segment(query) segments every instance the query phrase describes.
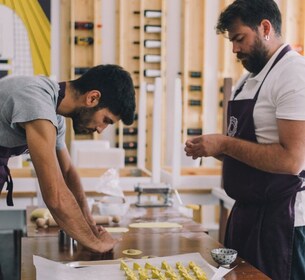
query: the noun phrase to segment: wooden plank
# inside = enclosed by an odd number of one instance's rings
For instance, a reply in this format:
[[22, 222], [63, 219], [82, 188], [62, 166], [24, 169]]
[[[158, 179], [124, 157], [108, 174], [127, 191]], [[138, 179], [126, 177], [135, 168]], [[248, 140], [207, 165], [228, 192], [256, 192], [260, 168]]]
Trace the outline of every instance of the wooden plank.
[[93, 66], [98, 65], [102, 63], [102, 47], [101, 49], [102, 41], [102, 31], [101, 33], [102, 23], [101, 13], [102, 5], [101, 0], [94, 0], [93, 5], [93, 21], [94, 25], [93, 36], [94, 40], [93, 49]]
[[[118, 64], [119, 64], [128, 71], [130, 72], [135, 86], [139, 87], [140, 83], [140, 51], [141, 46], [140, 35], [140, 14], [137, 12], [140, 12], [140, 0], [129, 0], [131, 1], [117, 0], [118, 8], [118, 14], [117, 18], [118, 24]], [[137, 142], [137, 135], [123, 135], [123, 129], [127, 127], [121, 122], [119, 122], [118, 127], [118, 132], [116, 140], [120, 148], [123, 148], [123, 143], [129, 141], [133, 142]], [[128, 152], [126, 149], [126, 156], [130, 156], [136, 158], [136, 149]], [[139, 89], [137, 88], [135, 89], [136, 97], [136, 110], [138, 110]], [[136, 128], [137, 124], [136, 122], [130, 127]]]
[[288, 2], [287, 0], [283, 0], [279, 7], [281, 11], [283, 20], [283, 36], [286, 42], [288, 42], [292, 47], [294, 49], [303, 55], [304, 53], [304, 46], [305, 24], [304, 13], [305, 5], [304, 1], [300, 0], [291, 0]]
[[[196, 176], [211, 175], [220, 175], [221, 173], [221, 168], [219, 167], [215, 168], [199, 167], [183, 167], [181, 168], [181, 172], [180, 174], [184, 176], [188, 176], [192, 175]], [[171, 172], [171, 168], [169, 167], [164, 167], [163, 169], [169, 172]]]
[[[70, 67], [71, 63], [70, 50], [70, 33], [71, 23], [69, 19], [70, 19], [70, 13], [71, 9], [70, 4], [70, 0], [61, 0], [60, 3], [60, 11], [61, 9], [60, 18], [60, 50], [61, 48], [60, 55], [60, 75], [59, 79], [63, 81], [66, 81], [70, 79]], [[67, 124], [67, 128], [69, 127]]]
[[[199, 129], [203, 129], [204, 123], [203, 116], [204, 92], [203, 93], [204, 84], [204, 21], [205, 1], [197, 0], [196, 1], [184, 0], [182, 3], [182, 25], [183, 34], [182, 39], [182, 68], [183, 108], [182, 131], [182, 142], [184, 142], [190, 137], [187, 133], [187, 129], [192, 128]], [[196, 77], [193, 73], [197, 73], [200, 74]], [[191, 90], [197, 87], [196, 91]], [[196, 101], [198, 105], [194, 106], [194, 105]]]

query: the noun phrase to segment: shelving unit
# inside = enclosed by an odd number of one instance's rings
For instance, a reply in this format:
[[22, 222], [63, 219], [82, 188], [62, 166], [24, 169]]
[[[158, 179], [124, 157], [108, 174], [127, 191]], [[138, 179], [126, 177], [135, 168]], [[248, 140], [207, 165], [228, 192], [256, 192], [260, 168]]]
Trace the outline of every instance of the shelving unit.
[[[151, 169], [152, 143], [152, 118], [154, 94], [154, 85], [155, 79], [165, 73], [165, 62], [164, 64], [165, 51], [166, 9], [166, 1], [158, 0], [154, 1], [144, 0], [136, 0], [130, 1], [118, 0], [118, 20], [119, 24], [118, 49], [118, 63], [131, 73], [134, 82], [136, 93], [136, 99], [139, 100], [139, 94], [140, 86], [146, 86], [145, 90], [147, 94], [146, 99], [146, 143], [145, 166], [149, 171]], [[137, 142], [138, 136], [137, 129], [138, 123], [137, 121], [130, 127], [125, 127], [121, 123], [117, 129], [117, 146], [125, 148], [127, 165], [136, 165], [138, 153], [137, 148]], [[163, 88], [165, 93], [165, 84], [163, 81]], [[133, 131], [132, 135], [129, 131]]]
[[187, 138], [202, 134], [204, 123], [203, 117], [204, 111], [204, 94], [203, 90], [204, 86], [204, 21], [205, 1], [199, 0], [190, 1], [188, 0], [182, 0], [182, 50], [181, 54], [182, 68], [181, 74], [182, 78], [182, 86], [183, 90], [182, 95], [182, 108], [183, 112], [182, 123], [182, 142], [186, 142]]
[[[220, 33], [219, 38], [219, 61], [222, 63], [219, 63], [219, 107], [217, 116], [218, 120], [218, 132], [220, 133], [222, 132], [223, 118], [223, 110], [224, 94], [223, 90], [224, 86], [223, 82], [225, 78], [232, 78], [233, 86], [245, 72], [245, 71], [241, 63], [237, 60], [236, 55], [232, 51], [232, 43]], [[220, 0], [219, 13], [225, 9], [229, 5], [234, 1], [232, 0]]]
[[[66, 1], [61, 1], [62, 13], [61, 21], [65, 23], [62, 28], [62, 34], [68, 38], [62, 38], [63, 50], [62, 57], [68, 66], [63, 69], [63, 75], [67, 80], [72, 80], [78, 77], [92, 67], [101, 63], [101, 26], [101, 0], [64, 0]], [[67, 123], [66, 141], [69, 147], [72, 140], [89, 139], [97, 139], [97, 134], [95, 133], [87, 135], [76, 135], [73, 130], [72, 125], [72, 121], [68, 118]]]

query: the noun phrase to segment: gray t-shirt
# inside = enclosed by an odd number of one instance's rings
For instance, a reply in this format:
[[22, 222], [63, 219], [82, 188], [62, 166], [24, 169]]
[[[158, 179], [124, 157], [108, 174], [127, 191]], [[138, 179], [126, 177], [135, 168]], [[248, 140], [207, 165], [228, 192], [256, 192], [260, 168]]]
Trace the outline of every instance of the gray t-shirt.
[[18, 123], [39, 119], [43, 119], [51, 121], [53, 125], [57, 128], [57, 132], [56, 149], [61, 150], [65, 145], [65, 121], [64, 117], [56, 114], [57, 103], [59, 87], [58, 83], [42, 76], [10, 76], [0, 79], [0, 146], [8, 148], [26, 145], [26, 138], [25, 131]]

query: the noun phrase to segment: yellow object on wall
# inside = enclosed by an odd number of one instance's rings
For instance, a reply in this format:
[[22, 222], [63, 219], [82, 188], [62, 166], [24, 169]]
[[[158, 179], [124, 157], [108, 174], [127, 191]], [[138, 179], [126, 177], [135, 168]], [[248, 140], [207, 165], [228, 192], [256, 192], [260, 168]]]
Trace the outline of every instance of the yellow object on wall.
[[38, 0], [0, 0], [0, 4], [4, 5], [12, 9], [20, 18], [24, 24], [27, 30], [29, 38], [31, 51], [34, 74], [39, 74], [49, 76], [51, 67], [50, 66], [51, 47], [50, 40], [50, 23], [40, 5]]

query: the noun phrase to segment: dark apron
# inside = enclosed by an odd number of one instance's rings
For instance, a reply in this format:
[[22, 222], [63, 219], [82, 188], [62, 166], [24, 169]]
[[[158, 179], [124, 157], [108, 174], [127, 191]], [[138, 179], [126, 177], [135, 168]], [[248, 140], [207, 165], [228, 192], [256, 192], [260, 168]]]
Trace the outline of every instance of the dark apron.
[[[244, 259], [262, 271], [274, 280], [290, 279], [294, 228], [294, 210], [296, 193], [302, 189], [303, 178], [300, 176], [270, 173], [258, 170], [228, 156], [225, 156], [223, 164], [223, 171], [224, 187], [227, 194], [236, 201], [232, 209], [228, 220], [225, 239], [225, 246], [236, 249], [240, 257]], [[228, 136], [232, 132], [234, 137], [257, 143], [253, 115], [254, 108], [262, 85], [270, 71], [279, 60], [291, 49], [288, 45], [280, 53], [264, 79], [257, 92], [254, 99], [234, 100], [230, 101], [228, 105]]]
[[[21, 146], [10, 148], [0, 146], [0, 195], [1, 193], [5, 183], [7, 183], [7, 194], [6, 201], [8, 206], [14, 206], [13, 201], [13, 183], [9, 168], [8, 168], [7, 164], [10, 157], [17, 156], [26, 153], [28, 153], [28, 146], [26, 145], [22, 145], [24, 146]], [[57, 104], [57, 108], [59, 106], [61, 102], [65, 95], [65, 83], [59, 83], [60, 88], [59, 93]]]

